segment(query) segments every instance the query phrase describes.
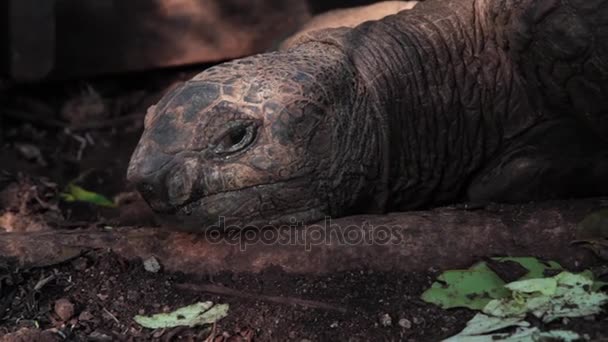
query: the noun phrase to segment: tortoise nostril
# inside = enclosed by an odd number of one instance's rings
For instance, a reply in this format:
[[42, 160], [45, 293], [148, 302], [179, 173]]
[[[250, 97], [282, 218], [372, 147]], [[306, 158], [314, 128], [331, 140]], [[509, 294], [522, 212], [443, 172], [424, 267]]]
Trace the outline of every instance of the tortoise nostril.
[[195, 158], [184, 158], [177, 156], [172, 160], [159, 166], [152, 172], [141, 172], [142, 168], [148, 171], [152, 168], [133, 167], [128, 174], [129, 180], [135, 184], [137, 190], [153, 210], [160, 212], [166, 212], [174, 210], [179, 206], [191, 199], [198, 173], [197, 168], [198, 164]]

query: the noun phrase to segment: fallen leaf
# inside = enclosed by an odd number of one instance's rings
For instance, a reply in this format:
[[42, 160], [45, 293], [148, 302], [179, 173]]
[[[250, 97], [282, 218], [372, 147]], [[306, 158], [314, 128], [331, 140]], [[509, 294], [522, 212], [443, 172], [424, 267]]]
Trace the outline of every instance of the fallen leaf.
[[116, 207], [115, 203], [104, 196], [100, 194], [86, 190], [79, 186], [74, 184], [70, 183], [67, 187], [65, 192], [61, 194], [62, 199], [67, 202], [85, 202], [93, 204], [100, 206], [109, 207]]
[[[466, 270], [450, 270], [441, 274], [431, 288], [424, 292], [421, 297], [424, 301], [435, 304], [445, 309], [459, 307], [464, 307], [476, 310], [482, 310], [487, 303], [494, 299], [505, 298], [511, 293], [503, 286], [507, 283], [483, 261]], [[519, 279], [543, 278], [548, 273], [561, 272], [562, 266], [553, 261], [544, 261], [531, 257], [497, 257], [491, 259], [491, 262], [502, 263], [516, 263], [526, 270]]]
[[144, 316], [138, 315], [134, 317], [135, 321], [142, 326], [150, 329], [169, 328], [180, 326], [187, 326], [191, 327], [214, 323], [227, 316], [229, 304], [220, 304], [214, 305], [214, 303], [208, 301], [206, 302], [200, 302], [181, 308], [169, 313], [162, 313], [149, 316]]
[[424, 301], [438, 305], [445, 309], [459, 307], [463, 307], [480, 310], [492, 299], [502, 298], [509, 295], [509, 291], [504, 288], [504, 281], [491, 270], [487, 267], [486, 263], [481, 262], [466, 270], [453, 270], [447, 271], [441, 274], [431, 288], [424, 292], [421, 297]]
[[530, 326], [529, 322], [522, 321], [520, 317], [511, 318], [493, 317], [482, 313], [478, 313], [468, 322], [464, 330], [463, 330], [456, 336], [470, 336], [481, 335], [490, 333], [513, 326], [526, 327]]
[[549, 340], [550, 341], [561, 341], [566, 342], [577, 341], [581, 339], [581, 336], [575, 332], [563, 330], [555, 330], [543, 332], [537, 327], [530, 328], [519, 328], [511, 333], [499, 333], [480, 335], [475, 335], [471, 336], [465, 335], [456, 335], [445, 340], [442, 342], [533, 342]]
[[[536, 328], [526, 328], [531, 325], [524, 319], [530, 314], [534, 315], [545, 323], [549, 323], [559, 318], [572, 317], [582, 317], [597, 314], [602, 311], [602, 306], [608, 303], [608, 294], [594, 291], [594, 279], [587, 273], [576, 274], [568, 272], [563, 272], [552, 277], [521, 280], [504, 285], [506, 289], [510, 290], [511, 294], [508, 298], [491, 300], [467, 325], [460, 333], [445, 341], [537, 341], [547, 337], [567, 341], [577, 340], [580, 336], [574, 332], [557, 330], [546, 332], [542, 332]], [[509, 333], [494, 333], [509, 327], [517, 327], [516, 331]]]

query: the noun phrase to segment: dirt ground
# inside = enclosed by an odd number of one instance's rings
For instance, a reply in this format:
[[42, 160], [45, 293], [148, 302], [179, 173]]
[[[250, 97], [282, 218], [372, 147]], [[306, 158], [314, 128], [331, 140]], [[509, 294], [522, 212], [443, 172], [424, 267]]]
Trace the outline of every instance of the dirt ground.
[[[446, 311], [420, 301], [419, 296], [430, 285], [441, 270], [433, 269], [421, 273], [375, 272], [365, 269], [320, 276], [287, 274], [279, 269], [269, 269], [261, 274], [239, 274], [223, 273], [205, 276], [163, 272], [153, 273], [145, 271], [141, 260], [126, 260], [108, 250], [94, 250], [61, 263], [21, 269], [11, 260], [0, 258], [0, 341], [111, 341], [115, 340], [204, 341], [248, 341], [253, 340], [338, 341], [436, 341], [459, 332], [475, 313], [463, 309]], [[11, 231], [34, 231], [120, 223], [124, 225], [148, 224], [148, 216], [135, 216], [120, 210], [59, 201], [57, 195], [69, 182], [76, 181], [85, 188], [111, 197], [118, 196], [121, 203], [128, 203], [134, 195], [124, 176], [129, 158], [141, 132], [145, 109], [175, 82], [193, 75], [191, 70], [175, 70], [92, 80], [85, 82], [68, 82], [10, 89], [5, 92], [0, 108], [3, 114], [0, 136], [0, 229]], [[143, 329], [134, 322], [134, 315], [165, 312], [200, 301], [230, 304], [229, 315], [212, 328]], [[572, 329], [595, 341], [608, 340], [608, 316], [604, 315], [590, 318], [565, 320], [543, 328]]]

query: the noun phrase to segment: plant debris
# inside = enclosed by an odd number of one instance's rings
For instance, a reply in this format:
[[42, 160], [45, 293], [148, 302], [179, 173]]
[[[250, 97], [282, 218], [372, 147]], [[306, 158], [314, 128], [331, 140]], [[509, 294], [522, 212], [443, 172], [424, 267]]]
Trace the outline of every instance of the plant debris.
[[551, 261], [546, 262], [532, 257], [502, 257], [500, 258], [492, 258], [491, 262], [480, 262], [465, 270], [450, 270], [442, 273], [437, 280], [421, 297], [424, 301], [438, 305], [445, 309], [463, 307], [475, 310], [481, 310], [493, 299], [506, 298], [510, 293], [504, 286], [507, 282], [497, 274], [489, 265], [493, 265], [493, 269], [502, 263], [515, 263], [526, 270], [519, 279], [528, 279], [541, 277], [547, 272], [561, 271], [562, 267], [558, 263]]
[[89, 203], [100, 206], [113, 208], [117, 206], [115, 203], [104, 196], [100, 194], [86, 190], [79, 186], [72, 183], [69, 183], [67, 187], [65, 192], [61, 193], [62, 199], [67, 202], [76, 202], [76, 201]]
[[171, 328], [181, 326], [187, 326], [192, 327], [214, 323], [227, 316], [229, 305], [225, 304], [219, 304], [215, 305], [213, 302], [208, 301], [193, 304], [189, 306], [183, 307], [169, 313], [162, 313], [149, 316], [142, 316], [140, 315], [133, 317], [136, 322], [144, 327], [152, 329], [165, 328]]
[[[577, 333], [569, 331], [553, 331], [543, 332], [536, 327], [530, 328], [531, 324], [524, 319], [531, 314], [546, 324], [561, 318], [583, 317], [598, 314], [602, 311], [602, 306], [608, 303], [608, 295], [594, 290], [594, 280], [590, 278], [588, 274], [575, 274], [568, 272], [563, 272], [553, 277], [529, 279], [508, 283], [504, 287], [510, 291], [510, 297], [492, 300], [474, 317], [467, 324], [466, 328], [458, 334], [445, 341], [456, 341], [464, 339], [468, 341], [537, 341], [542, 338], [554, 338], [566, 341], [573, 341], [581, 338]], [[495, 333], [508, 327], [518, 327], [513, 332]]]

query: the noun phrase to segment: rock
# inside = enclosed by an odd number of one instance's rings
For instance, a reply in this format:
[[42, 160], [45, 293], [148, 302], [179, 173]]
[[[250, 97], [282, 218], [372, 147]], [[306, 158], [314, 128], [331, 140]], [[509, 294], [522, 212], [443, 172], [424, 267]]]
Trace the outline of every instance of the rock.
[[67, 299], [64, 298], [56, 300], [54, 306], [54, 310], [57, 315], [61, 320], [62, 321], [67, 321], [74, 316], [74, 305]]
[[152, 256], [143, 261], [144, 269], [149, 272], [153, 273], [157, 273], [161, 270], [161, 266], [157, 259], [156, 258]]
[[398, 321], [399, 326], [400, 326], [405, 329], [410, 329], [412, 326], [412, 322], [410, 320], [403, 318]]
[[392, 325], [392, 320], [391, 316], [387, 313], [383, 315], [380, 320], [381, 325], [387, 327]]

